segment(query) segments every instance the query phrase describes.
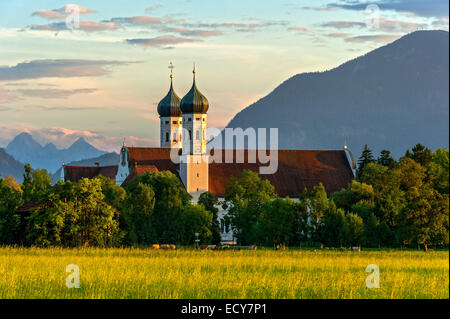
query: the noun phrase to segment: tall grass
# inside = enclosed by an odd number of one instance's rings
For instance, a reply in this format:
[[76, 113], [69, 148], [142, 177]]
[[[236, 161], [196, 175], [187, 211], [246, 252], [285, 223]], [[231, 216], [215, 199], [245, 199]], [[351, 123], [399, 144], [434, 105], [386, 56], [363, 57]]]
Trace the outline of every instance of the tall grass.
[[[0, 298], [351, 298], [449, 298], [449, 251], [443, 251], [367, 251], [355, 252], [290, 250], [284, 251], [263, 250], [253, 251], [198, 251], [192, 250], [158, 251], [146, 249], [67, 249], [9, 248], [0, 248]], [[365, 270], [368, 264], [377, 264], [380, 268], [380, 289], [366, 289], [365, 279], [369, 275]], [[77, 264], [80, 268], [80, 288], [68, 289], [64, 283], [68, 275], [65, 271], [67, 264]]]

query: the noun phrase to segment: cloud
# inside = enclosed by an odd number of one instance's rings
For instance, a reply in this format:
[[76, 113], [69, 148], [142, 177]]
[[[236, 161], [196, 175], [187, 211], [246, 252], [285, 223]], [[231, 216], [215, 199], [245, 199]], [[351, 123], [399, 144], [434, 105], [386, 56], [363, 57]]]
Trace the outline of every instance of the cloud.
[[404, 13], [411, 13], [417, 16], [430, 17], [443, 17], [448, 16], [449, 8], [448, 0], [388, 0], [368, 1], [349, 0], [336, 3], [331, 3], [326, 6], [328, 7], [346, 9], [348, 10], [365, 11], [368, 4], [375, 4], [379, 6], [380, 10], [392, 10]]
[[[71, 7], [75, 5], [70, 5], [66, 4], [66, 5], [59, 9], [47, 10], [38, 10], [32, 13], [32, 16], [38, 16], [45, 19], [52, 20], [62, 20], [66, 18], [69, 14], [73, 13], [74, 9]], [[78, 5], [78, 11], [80, 15], [95, 13], [96, 11]]]
[[[410, 32], [427, 27], [427, 24], [421, 23], [408, 22], [399, 20], [391, 20], [380, 18], [378, 21], [378, 25], [376, 28], [377, 30], [387, 32]], [[344, 21], [330, 21], [325, 23], [321, 24], [322, 27], [330, 27], [338, 29], [344, 29], [356, 27], [363, 28], [367, 27], [366, 22]]]
[[47, 59], [45, 60], [35, 60], [19, 63], [14, 66], [0, 66], [0, 81], [8, 81], [15, 80], [32, 79], [53, 77], [58, 78], [81, 77], [103, 76], [108, 74], [112, 71], [109, 69], [113, 66], [129, 64], [133, 62], [110, 61], [102, 60], [82, 60], [60, 59]]
[[198, 39], [186, 38], [185, 38], [170, 36], [157, 36], [159, 37], [151, 38], [145, 38], [127, 39], [125, 40], [127, 44], [137, 45], [145, 47], [161, 47], [179, 44], [186, 43], [202, 41]]
[[306, 7], [301, 7], [301, 9], [307, 10], [320, 11], [318, 12], [325, 11], [333, 11], [339, 9], [335, 7], [316, 7], [304, 6]]
[[303, 27], [297, 26], [292, 26], [287, 29], [291, 31], [296, 31], [304, 33], [308, 32], [308, 29]]
[[107, 107], [93, 106], [66, 106], [68, 105], [61, 106], [57, 106], [37, 105], [28, 105], [22, 108], [25, 109], [23, 110], [32, 108], [37, 109], [44, 111], [84, 111], [101, 109], [105, 109]]
[[92, 93], [99, 90], [95, 88], [83, 88], [81, 89], [70, 89], [72, 90], [64, 89], [19, 89], [14, 91], [26, 96], [29, 97], [36, 97], [46, 99], [66, 99], [72, 95]]
[[170, 30], [173, 32], [177, 32], [181, 35], [185, 36], [202, 37], [207, 37], [218, 36], [223, 35], [223, 32], [218, 30], [191, 30], [184, 28], [174, 28]]
[[[86, 20], [81, 20], [79, 23], [79, 27], [73, 30], [79, 30], [87, 32], [97, 32], [102, 31], [115, 30], [119, 28], [118, 24], [111, 22], [105, 23], [97, 22]], [[56, 22], [58, 23], [53, 23], [45, 25], [33, 25], [29, 26], [30, 30], [49, 31], [59, 31], [72, 30], [72, 28], [69, 28], [65, 22]]]
[[379, 19], [379, 30], [389, 32], [410, 32], [425, 28], [428, 24], [418, 23], [408, 22], [397, 20], [390, 20], [382, 19], [383, 18]]
[[162, 4], [156, 4], [152, 6], [145, 9], [145, 12], [151, 12], [164, 7]]
[[[5, 89], [0, 86], [0, 104], [2, 104], [10, 102], [16, 100], [16, 97], [12, 94], [10, 90]], [[1, 110], [5, 111], [10, 109], [9, 108], [3, 107]]]
[[123, 25], [142, 26], [154, 26], [158, 25], [158, 26], [163, 24], [163, 19], [158, 17], [144, 16], [135, 16], [131, 17], [116, 17], [109, 20], [103, 21], [101, 22], [107, 23], [111, 23]]
[[444, 17], [437, 19], [432, 22], [432, 25], [437, 28], [440, 29], [442, 29], [448, 31], [449, 29], [449, 17]]
[[384, 43], [388, 43], [396, 40], [401, 37], [401, 35], [385, 34], [379, 34], [377, 35], [366, 35], [350, 37], [345, 39], [346, 42], [357, 43], [369, 42]]
[[326, 36], [334, 38], [340, 38], [347, 37], [351, 34], [347, 33], [328, 33], [330, 34], [326, 34]]
[[366, 27], [366, 23], [362, 22], [348, 21], [331, 21], [321, 24], [322, 27], [330, 27], [338, 29], [343, 29], [348, 28], [357, 27], [361, 28]]

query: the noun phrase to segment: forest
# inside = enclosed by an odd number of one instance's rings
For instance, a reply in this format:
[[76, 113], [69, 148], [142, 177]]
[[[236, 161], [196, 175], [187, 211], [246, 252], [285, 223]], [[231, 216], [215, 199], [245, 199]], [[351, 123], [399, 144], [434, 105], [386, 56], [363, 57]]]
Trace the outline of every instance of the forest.
[[[243, 171], [240, 176], [231, 176], [227, 185], [225, 197], [220, 199], [206, 192], [201, 195], [198, 203], [194, 203], [177, 176], [169, 172], [149, 172], [135, 178], [124, 188], [116, 185], [114, 180], [101, 176], [91, 179], [82, 179], [75, 183], [68, 181], [51, 185], [49, 173], [42, 169], [33, 169], [29, 164], [25, 165], [24, 181], [20, 185], [10, 176], [0, 180], [0, 245], [51, 247], [122, 247], [126, 246], [147, 247], [157, 243], [166, 244], [193, 245], [198, 232], [201, 244], [220, 244], [220, 229], [217, 215], [219, 206], [228, 208], [228, 214], [223, 222], [232, 229], [239, 245], [256, 245], [265, 246], [284, 245], [294, 247], [340, 247], [357, 246], [378, 248], [385, 247], [449, 246], [449, 149], [430, 150], [419, 143], [397, 161], [384, 149], [376, 159], [366, 144], [358, 162], [357, 176], [348, 187], [328, 196], [322, 183], [309, 190], [305, 189], [297, 198], [281, 198], [275, 193], [273, 185], [253, 171]], [[31, 206], [28, 210], [19, 209], [25, 204]]]

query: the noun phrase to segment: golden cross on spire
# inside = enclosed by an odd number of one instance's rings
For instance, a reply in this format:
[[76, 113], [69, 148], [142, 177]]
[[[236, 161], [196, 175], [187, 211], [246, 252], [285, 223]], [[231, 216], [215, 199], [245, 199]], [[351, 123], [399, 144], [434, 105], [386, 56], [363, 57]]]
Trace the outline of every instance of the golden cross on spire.
[[193, 73], [195, 74], [196, 73], [196, 69], [195, 62], [193, 64]]
[[168, 67], [170, 70], [170, 78], [173, 78], [173, 69], [176, 67], [174, 66], [173, 65], [171, 61]]

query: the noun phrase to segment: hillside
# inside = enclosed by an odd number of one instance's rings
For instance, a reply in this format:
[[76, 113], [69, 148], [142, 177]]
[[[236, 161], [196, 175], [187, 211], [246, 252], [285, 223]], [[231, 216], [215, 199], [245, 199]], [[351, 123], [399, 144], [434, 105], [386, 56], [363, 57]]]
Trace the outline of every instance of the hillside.
[[444, 31], [417, 31], [326, 72], [298, 74], [284, 82], [268, 95], [238, 113], [230, 122], [227, 127], [236, 128], [267, 128], [274, 127], [279, 129], [279, 147], [297, 149], [342, 149], [345, 140], [356, 156], [360, 154], [365, 143], [377, 154], [382, 149], [390, 149], [395, 157], [403, 156], [405, 150], [419, 142], [431, 148], [448, 147], [449, 121], [449, 33]]
[[23, 179], [24, 167], [24, 165], [12, 157], [12, 156], [5, 152], [4, 148], [0, 148], [0, 178], [5, 178], [3, 177], [9, 176], [14, 177], [17, 182], [21, 183]]

